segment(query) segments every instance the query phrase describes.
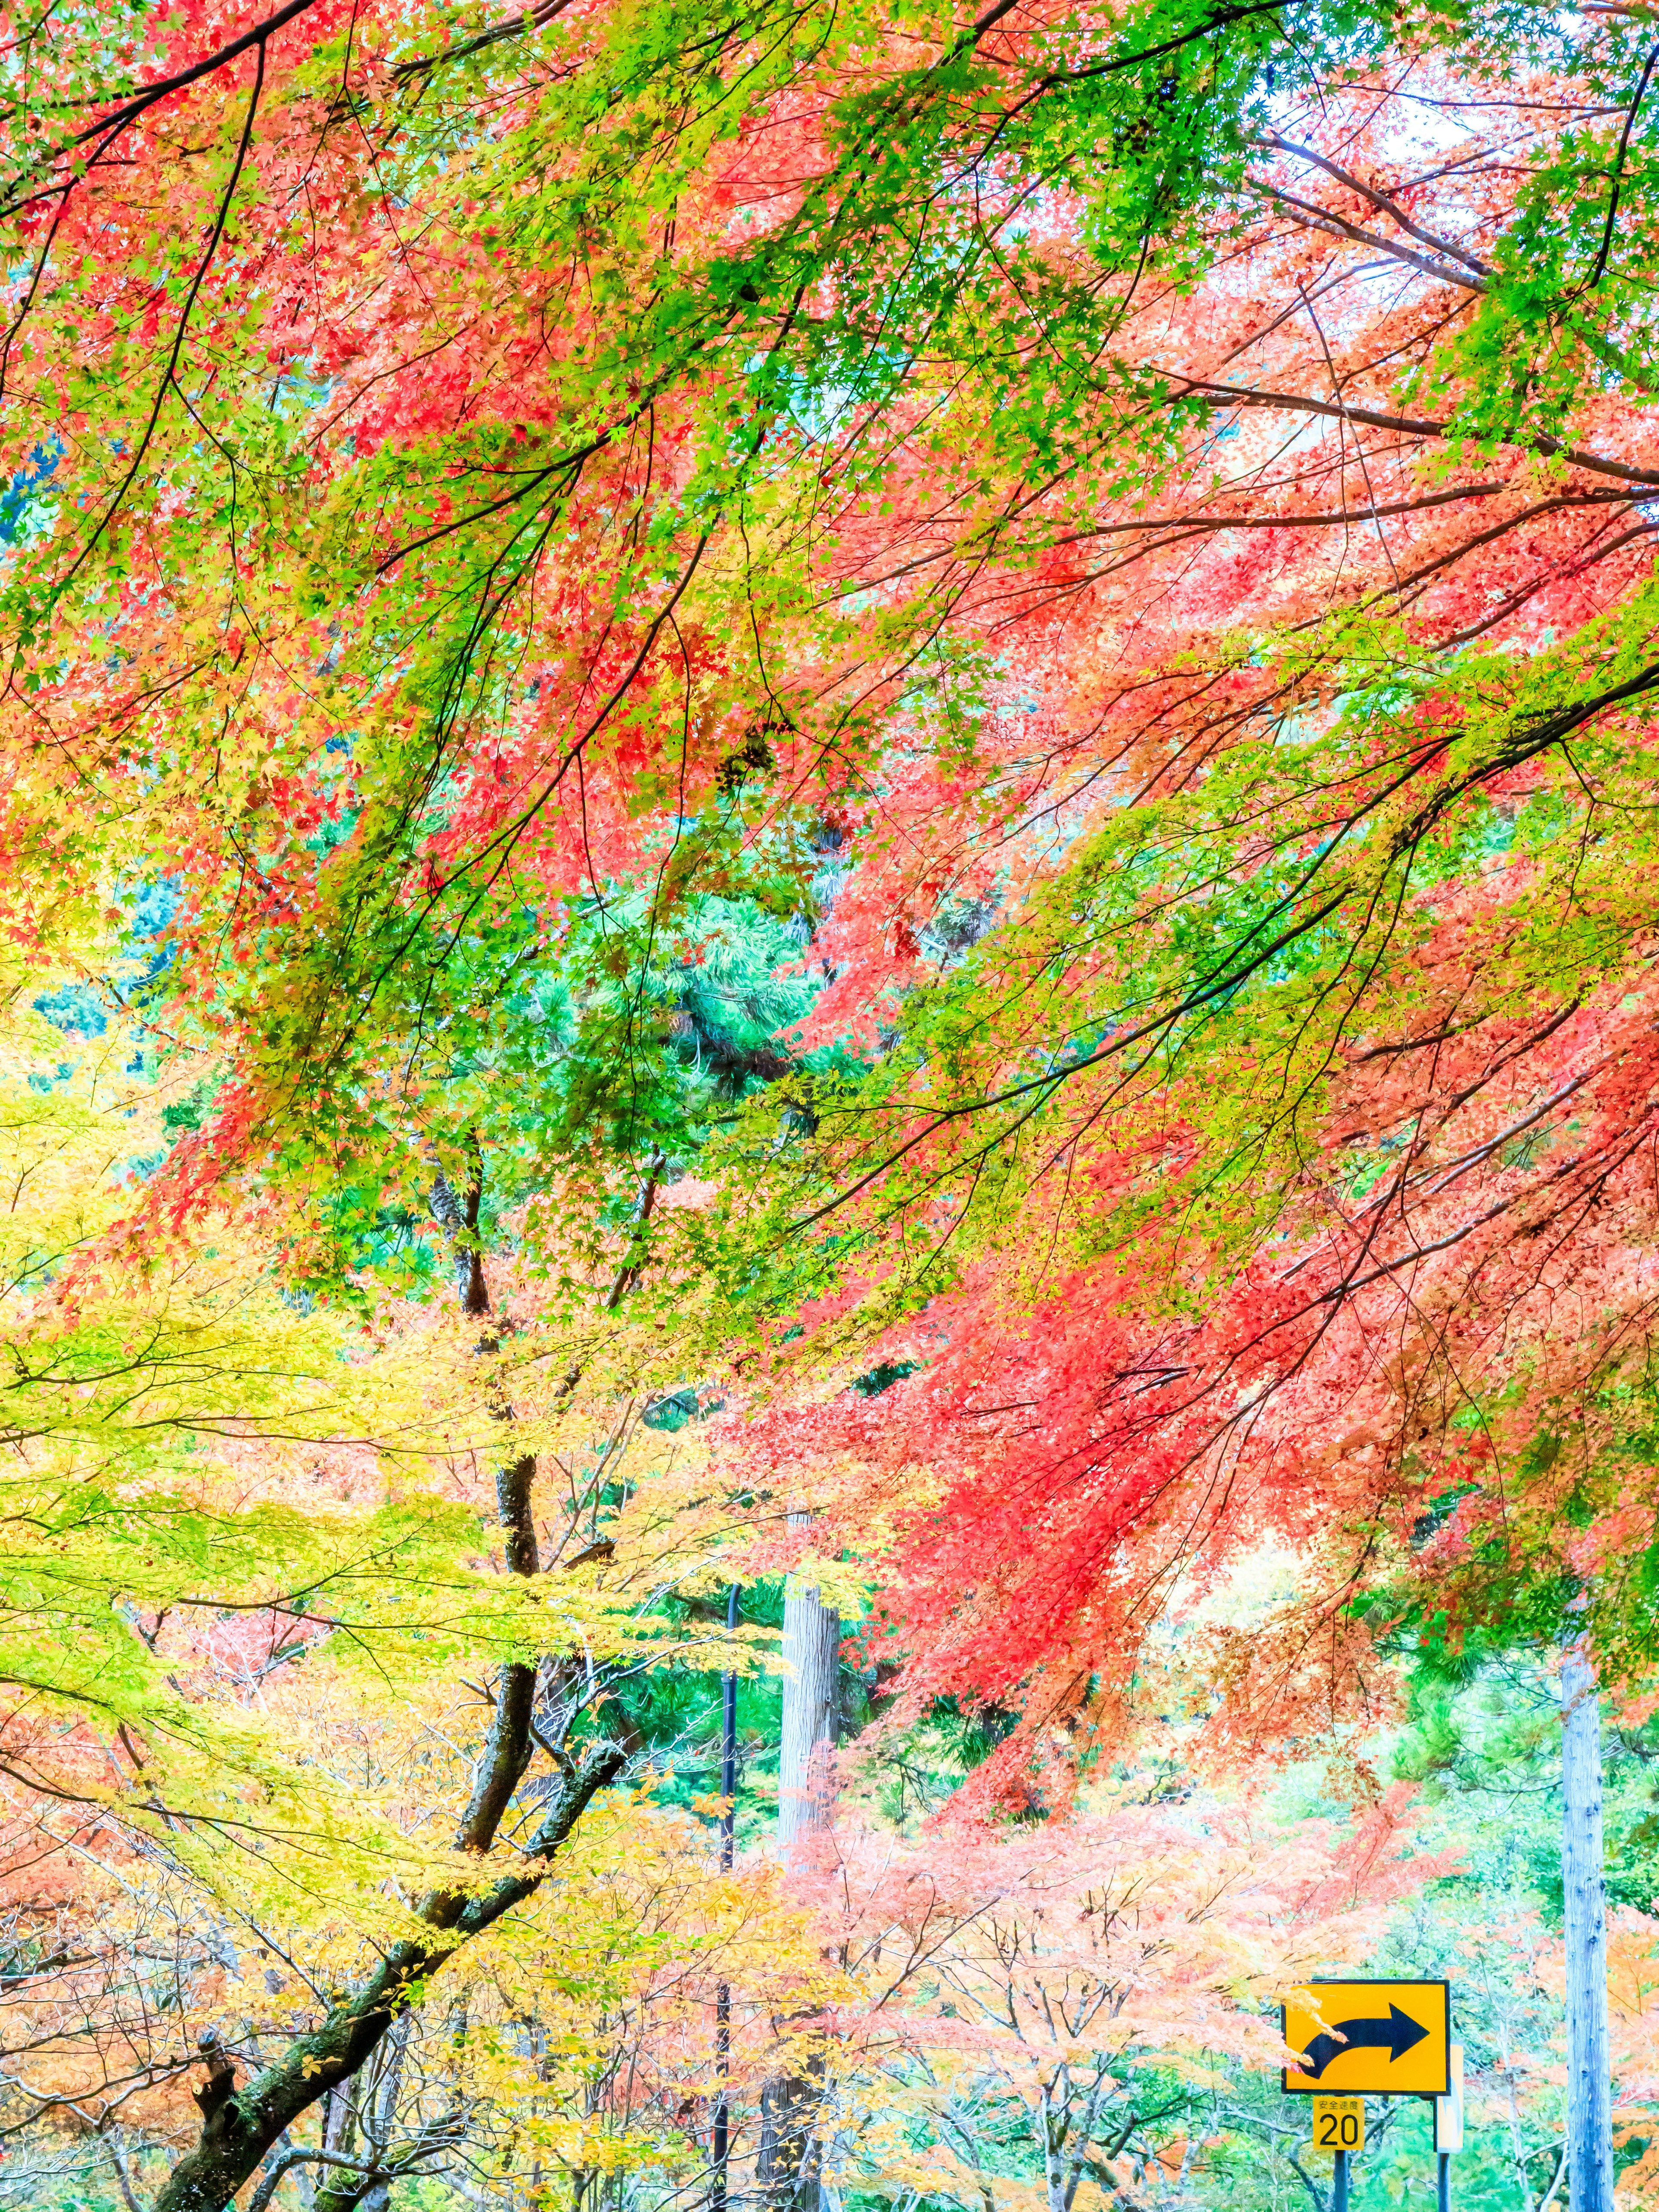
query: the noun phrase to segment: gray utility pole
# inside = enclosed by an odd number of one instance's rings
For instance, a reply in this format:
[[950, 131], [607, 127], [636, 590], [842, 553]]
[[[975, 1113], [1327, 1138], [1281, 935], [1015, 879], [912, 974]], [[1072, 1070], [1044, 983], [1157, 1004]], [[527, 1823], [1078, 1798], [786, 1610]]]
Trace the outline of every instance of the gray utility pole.
[[1575, 1641], [1564, 1653], [1561, 1677], [1564, 1803], [1563, 1849], [1568, 2052], [1567, 2167], [1572, 2212], [1613, 2212], [1602, 1823], [1602, 1782], [1599, 1698], [1595, 1674], [1585, 1644]]

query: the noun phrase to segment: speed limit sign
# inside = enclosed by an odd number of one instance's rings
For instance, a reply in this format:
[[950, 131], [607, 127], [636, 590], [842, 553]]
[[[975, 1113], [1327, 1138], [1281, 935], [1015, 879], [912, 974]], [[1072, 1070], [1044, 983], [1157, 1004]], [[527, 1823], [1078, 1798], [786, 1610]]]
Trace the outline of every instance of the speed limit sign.
[[1363, 2149], [1364, 2142], [1364, 2101], [1360, 2097], [1317, 2096], [1312, 2100], [1313, 2146], [1316, 2151], [1352, 2153]]

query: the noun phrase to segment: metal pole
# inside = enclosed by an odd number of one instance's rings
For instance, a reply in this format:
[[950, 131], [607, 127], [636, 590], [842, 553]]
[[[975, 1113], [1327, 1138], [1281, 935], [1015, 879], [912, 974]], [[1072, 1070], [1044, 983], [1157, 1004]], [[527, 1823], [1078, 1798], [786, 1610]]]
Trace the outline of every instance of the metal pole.
[[1443, 2151], [1437, 2157], [1437, 2212], [1450, 2212], [1450, 2154]]
[[[711, 2212], [726, 2212], [729, 2151], [729, 2109], [726, 2087], [730, 2059], [730, 1985], [722, 1980], [716, 1990], [715, 2066], [720, 2087], [714, 2114], [712, 2152], [714, 2168], [710, 2202]], [[733, 1866], [735, 1831], [737, 1674], [729, 1670], [723, 1675], [721, 1794], [726, 1802], [721, 1817], [720, 1863], [722, 1873], [729, 1873]], [[740, 1588], [734, 1584], [729, 1588], [726, 1619], [728, 1634], [737, 1626]]]
[[1349, 2153], [1338, 2148], [1334, 2154], [1334, 2181], [1332, 2198], [1332, 2212], [1348, 2212], [1349, 2200]]

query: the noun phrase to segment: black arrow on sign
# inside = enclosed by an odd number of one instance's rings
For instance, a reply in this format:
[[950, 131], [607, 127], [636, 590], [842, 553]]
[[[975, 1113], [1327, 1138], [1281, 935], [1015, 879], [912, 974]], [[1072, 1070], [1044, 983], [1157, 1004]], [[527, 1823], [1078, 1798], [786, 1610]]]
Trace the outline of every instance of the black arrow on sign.
[[1293, 2070], [1317, 2078], [1332, 2061], [1348, 2051], [1361, 2048], [1387, 2049], [1392, 2063], [1427, 2038], [1430, 2030], [1390, 2003], [1389, 2019], [1357, 2019], [1336, 2024], [1337, 2032], [1322, 2032], [1313, 2039]]

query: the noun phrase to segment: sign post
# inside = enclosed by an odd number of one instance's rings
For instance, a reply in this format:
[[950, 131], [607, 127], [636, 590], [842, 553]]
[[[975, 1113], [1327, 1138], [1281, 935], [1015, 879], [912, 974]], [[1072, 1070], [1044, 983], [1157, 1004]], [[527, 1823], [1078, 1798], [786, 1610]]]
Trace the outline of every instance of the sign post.
[[1319, 2096], [1312, 2100], [1313, 2136], [1315, 2149], [1329, 2150], [1334, 2155], [1333, 2212], [1346, 2212], [1349, 2179], [1349, 2158], [1364, 2145], [1364, 2104], [1363, 2097]]
[[1453, 2043], [1449, 2051], [1450, 2087], [1449, 2094], [1435, 2099], [1435, 2145], [1437, 2155], [1437, 2212], [1449, 2212], [1450, 2198], [1449, 2172], [1451, 2154], [1462, 2149], [1464, 2121], [1462, 2069], [1462, 2046]]
[[1428, 2097], [1434, 2101], [1439, 2212], [1449, 2212], [1449, 2157], [1462, 2144], [1462, 2050], [1450, 2043], [1449, 1983], [1445, 1980], [1404, 1981], [1358, 1979], [1310, 1983], [1294, 1991], [1281, 2010], [1281, 2031], [1296, 2062], [1282, 2071], [1284, 2091], [1313, 2097], [1314, 2148], [1334, 2154], [1332, 2212], [1348, 2212], [1350, 2155], [1364, 2147], [1365, 2095]]

